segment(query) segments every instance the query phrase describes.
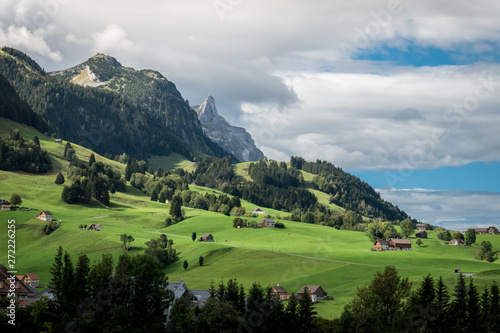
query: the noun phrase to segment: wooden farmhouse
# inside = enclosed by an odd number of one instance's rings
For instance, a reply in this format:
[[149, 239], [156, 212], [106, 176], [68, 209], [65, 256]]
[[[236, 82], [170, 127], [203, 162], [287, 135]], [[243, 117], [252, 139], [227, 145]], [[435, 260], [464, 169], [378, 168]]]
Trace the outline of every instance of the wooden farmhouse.
[[492, 226], [491, 226], [487, 228], [476, 228], [474, 229], [476, 234], [492, 234], [496, 235], [500, 233], [498, 229], [496, 227]]
[[49, 211], [42, 211], [35, 217], [38, 219], [46, 221], [52, 221], [52, 213]]
[[99, 224], [91, 224], [90, 227], [89, 226], [87, 230], [103, 231], [103, 227]]
[[396, 250], [411, 251], [411, 241], [407, 239], [390, 239], [389, 242], [389, 250]]
[[267, 212], [260, 209], [260, 208], [256, 208], [251, 212], [254, 214], [268, 214]]
[[284, 300], [288, 300], [290, 299], [290, 295], [286, 290], [286, 289], [281, 286], [277, 285], [279, 286], [272, 286], [271, 289], [271, 295], [276, 296], [280, 301]]
[[56, 138], [55, 143], [62, 144], [63, 143], [62, 139], [57, 139]]
[[200, 236], [200, 241], [207, 242], [214, 242], [214, 240], [213, 235], [209, 233], [210, 234], [204, 234], [201, 238]]
[[385, 240], [381, 239], [377, 239], [374, 245], [375, 250], [380, 251], [385, 251], [389, 250], [389, 242]]
[[39, 283], [40, 279], [39, 278], [36, 274], [30, 273], [23, 275], [22, 279], [21, 279], [24, 284], [29, 285], [34, 288], [35, 288], [39, 287]]
[[299, 290], [300, 291], [296, 294], [300, 296], [304, 294], [306, 286], [308, 291], [308, 292], [311, 296], [311, 298], [315, 303], [317, 299], [325, 299], [327, 296], [327, 294], [320, 285], [305, 285]]
[[420, 231], [425, 231], [427, 227], [427, 224], [419, 223], [420, 224], [416, 224], [417, 229]]
[[274, 219], [265, 219], [261, 221], [257, 224], [261, 227], [269, 227], [273, 228], [275, 227], [275, 223]]
[[466, 244], [465, 243], [464, 240], [460, 239], [452, 239], [449, 243], [449, 245], [457, 246], [461, 246]]
[[420, 231], [418, 231], [415, 236], [417, 238], [427, 238], [427, 232], [424, 230]]
[[5, 211], [10, 211], [11, 207], [11, 206], [10, 202], [6, 201], [4, 198], [0, 198], [0, 210]]

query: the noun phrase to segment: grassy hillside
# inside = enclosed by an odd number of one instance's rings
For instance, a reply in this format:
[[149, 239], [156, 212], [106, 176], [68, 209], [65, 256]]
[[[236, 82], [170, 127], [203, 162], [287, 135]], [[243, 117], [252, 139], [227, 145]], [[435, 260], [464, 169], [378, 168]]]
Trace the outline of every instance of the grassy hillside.
[[159, 168], [163, 168], [165, 170], [171, 170], [181, 168], [188, 172], [193, 171], [196, 167], [195, 163], [190, 161], [181, 155], [176, 153], [173, 153], [168, 156], [153, 156], [148, 158], [148, 162], [153, 168], [155, 171]]
[[[135, 237], [130, 254], [139, 253], [145, 249], [145, 242], [162, 232], [172, 239], [180, 260], [165, 269], [170, 281], [184, 280], [190, 289], [207, 289], [212, 281], [216, 284], [222, 279], [236, 278], [248, 288], [255, 280], [265, 286], [280, 284], [290, 292], [297, 292], [303, 284], [319, 284], [335, 299], [318, 303], [317, 308], [320, 315], [330, 318], [338, 317], [346, 303], [355, 295], [357, 286], [363, 285], [372, 279], [374, 273], [387, 265], [395, 265], [400, 273], [416, 283], [429, 272], [436, 277], [442, 275], [449, 286], [455, 285], [456, 276], [453, 269], [460, 268], [463, 273], [476, 273], [475, 283], [479, 288], [495, 279], [500, 283], [500, 260], [493, 263], [481, 262], [473, 259], [475, 247], [456, 247], [442, 245], [432, 230], [421, 247], [415, 245], [412, 252], [371, 252], [372, 242], [366, 233], [343, 231], [317, 225], [285, 221], [286, 229], [232, 229], [232, 217], [200, 210], [185, 208], [187, 217], [184, 221], [166, 228], [161, 228], [171, 205], [151, 201], [139, 191], [127, 185], [127, 192], [112, 194], [110, 209], [99, 206], [69, 205], [61, 201], [61, 188], [53, 183], [57, 172], [66, 170], [68, 162], [61, 158], [64, 147], [43, 136], [32, 129], [1, 119], [0, 135], [4, 136], [16, 126], [25, 137], [39, 136], [43, 149], [48, 150], [56, 168], [46, 175], [37, 175], [0, 171], [0, 196], [8, 199], [13, 192], [21, 195], [24, 207], [31, 207], [32, 211], [0, 212], [0, 263], [7, 263], [7, 220], [16, 219], [16, 268], [19, 274], [34, 273], [40, 275], [42, 287], [48, 286], [50, 270], [57, 246], [61, 245], [72, 254], [75, 262], [79, 254], [87, 253], [92, 261], [98, 259], [104, 253], [111, 253], [116, 258], [123, 253], [119, 239], [119, 234], [126, 233]], [[48, 236], [41, 235], [38, 229], [46, 223], [34, 219], [39, 210], [50, 210], [55, 218], [63, 221], [60, 228]], [[191, 235], [194, 231], [199, 236], [211, 232], [217, 242], [211, 243], [192, 242]], [[500, 248], [500, 236], [477, 235], [477, 243], [488, 239], [498, 252]], [[81, 231], [78, 225], [100, 223], [105, 231]], [[91, 152], [84, 148], [73, 145], [80, 158], [87, 159]], [[123, 171], [125, 166], [96, 155], [97, 160], [102, 160]], [[242, 201], [248, 212], [256, 206]], [[215, 191], [202, 187], [191, 187], [196, 191]], [[199, 255], [205, 258], [204, 267], [198, 265]], [[186, 271], [181, 267], [184, 259], [190, 264]], [[260, 207], [273, 215], [279, 212], [264, 207]]]

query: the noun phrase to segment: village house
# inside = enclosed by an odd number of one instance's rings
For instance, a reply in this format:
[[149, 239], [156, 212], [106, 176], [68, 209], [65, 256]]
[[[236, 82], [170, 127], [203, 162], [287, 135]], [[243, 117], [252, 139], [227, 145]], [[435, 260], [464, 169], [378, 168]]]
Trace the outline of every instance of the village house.
[[28, 285], [34, 288], [35, 288], [39, 287], [39, 283], [40, 279], [39, 278], [36, 274], [30, 273], [28, 273], [23, 276], [21, 280], [25, 285]]
[[6, 201], [4, 198], [0, 198], [0, 210], [5, 211], [9, 211], [11, 208], [10, 202]]
[[210, 234], [204, 234], [201, 238], [200, 236], [200, 241], [207, 242], [214, 242], [214, 240], [213, 235], [209, 233]]
[[389, 250], [396, 250], [411, 251], [411, 241], [407, 239], [390, 239], [389, 242]]
[[321, 300], [326, 298], [327, 294], [320, 285], [304, 285], [297, 293], [298, 296], [302, 296], [304, 294], [306, 286], [308, 292], [311, 296], [311, 298], [314, 303], [319, 299]]
[[499, 230], [494, 226], [491, 226], [487, 228], [476, 228], [474, 229], [476, 234], [492, 234], [496, 235], [499, 234]]
[[389, 248], [389, 242], [385, 240], [381, 239], [377, 239], [374, 245], [375, 250], [380, 251], [387, 251]]
[[[0, 264], [0, 299], [4, 298], [9, 296], [10, 290], [12, 284], [14, 285], [15, 293], [18, 301], [19, 306], [25, 306], [37, 300], [36, 299], [37, 291], [30, 286], [26, 285], [15, 275], [10, 274], [7, 269], [4, 265]], [[14, 280], [11, 279], [12, 276]]]
[[427, 238], [427, 232], [424, 230], [420, 231], [418, 231], [415, 235], [416, 238]]
[[272, 296], [276, 296], [280, 301], [284, 300], [288, 300], [290, 299], [290, 295], [286, 290], [286, 289], [278, 284], [277, 286], [272, 286], [271, 289], [271, 294]]
[[263, 211], [259, 208], [255, 208], [252, 212], [252, 214], [269, 214], [265, 211]]
[[103, 227], [99, 224], [91, 224], [90, 227], [89, 226], [87, 230], [90, 230], [103, 231]]
[[[210, 291], [206, 290], [189, 290], [187, 286], [180, 278], [178, 282], [169, 282], [167, 288], [169, 290], [174, 294], [174, 298], [178, 299], [182, 297], [187, 297], [189, 301], [199, 306], [203, 306], [210, 296]], [[167, 322], [172, 308], [173, 306], [173, 302], [169, 308], [165, 310], [164, 314], [166, 317]]]
[[261, 221], [258, 224], [259, 227], [269, 227], [274, 228], [275, 226], [275, 221], [272, 219], [265, 219]]
[[466, 244], [465, 243], [464, 240], [460, 239], [452, 239], [449, 243], [449, 245], [457, 246], [461, 246]]
[[56, 138], [55, 143], [62, 144], [63, 143], [62, 139], [57, 139]]
[[38, 219], [46, 221], [52, 221], [52, 213], [49, 211], [42, 211], [35, 217]]
[[420, 224], [416, 224], [417, 230], [420, 231], [425, 231], [427, 227], [427, 224], [419, 223]]

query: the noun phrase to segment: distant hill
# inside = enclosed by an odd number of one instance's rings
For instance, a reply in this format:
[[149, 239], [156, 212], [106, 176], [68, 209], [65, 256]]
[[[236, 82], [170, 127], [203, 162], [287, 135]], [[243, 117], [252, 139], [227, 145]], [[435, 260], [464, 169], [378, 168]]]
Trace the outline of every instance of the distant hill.
[[97, 54], [81, 64], [67, 69], [50, 72], [49, 75], [79, 85], [87, 87], [97, 87], [104, 90], [113, 91], [134, 101], [140, 106], [142, 111], [147, 113], [173, 134], [194, 148], [204, 153], [220, 156], [224, 155], [224, 151], [207, 137], [203, 132], [202, 127], [195, 112], [190, 107], [188, 101], [184, 100], [174, 83], [168, 80], [159, 72], [152, 70], [136, 70], [132, 68], [122, 66], [114, 57], [103, 54]]
[[[221, 157], [227, 155], [221, 148], [204, 135], [196, 115], [176, 90], [174, 85], [163, 79], [148, 82], [158, 91], [170, 86], [166, 95], [171, 96], [160, 101], [160, 106], [157, 113], [153, 112], [150, 104], [143, 102], [150, 93], [137, 87], [148, 85], [140, 81], [135, 82], [135, 88], [131, 85], [121, 87], [123, 91], [82, 86], [46, 74], [35, 61], [25, 54], [12, 48], [4, 47], [0, 49], [0, 73], [4, 75], [22, 99], [39, 115], [46, 121], [50, 132], [55, 133], [60, 137], [90, 148], [100, 153], [119, 154], [125, 153], [143, 159], [152, 155], [165, 156], [175, 152], [191, 159], [198, 155], [207, 154]], [[118, 62], [107, 57], [97, 56], [88, 65], [91, 69], [95, 67], [100, 77], [109, 81], [114, 70], [143, 78], [153, 74], [147, 71], [137, 71], [122, 69]], [[169, 109], [170, 113], [160, 111]], [[97, 74], [95, 80], [99, 80]]]
[[244, 128], [233, 126], [218, 114], [215, 100], [212, 96], [208, 96], [206, 100], [198, 107], [192, 107], [195, 109], [202, 124], [205, 134], [209, 137], [226, 151], [234, 155], [242, 162], [251, 161], [256, 161], [260, 159], [264, 159], [264, 154], [255, 145], [255, 143], [251, 136]]

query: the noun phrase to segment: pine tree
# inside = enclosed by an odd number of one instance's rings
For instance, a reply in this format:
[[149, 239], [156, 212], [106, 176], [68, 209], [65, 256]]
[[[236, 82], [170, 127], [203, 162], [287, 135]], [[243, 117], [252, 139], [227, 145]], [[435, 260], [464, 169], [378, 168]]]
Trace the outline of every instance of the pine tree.
[[180, 196], [177, 195], [173, 197], [171, 204], [170, 210], [170, 214], [174, 220], [179, 221], [183, 220], [182, 219], [182, 210], [181, 203], [182, 205], [182, 200]]
[[313, 309], [313, 303], [309, 291], [307, 287], [305, 287], [303, 292], [300, 296], [298, 303], [298, 315], [299, 319], [298, 332], [310, 332], [312, 320], [316, 313]]
[[491, 315], [500, 313], [500, 289], [496, 283], [495, 281], [494, 281], [490, 289], [490, 300], [489, 317], [490, 319], [489, 324], [489, 328], [491, 332], [498, 329], [500, 326], [500, 316], [496, 315]]
[[188, 261], [186, 260], [185, 259], [183, 263], [183, 267], [186, 271], [188, 267]]
[[90, 158], [89, 156], [89, 161], [88, 165], [90, 169], [92, 166], [96, 161], [94, 153], [91, 153]]
[[473, 282], [472, 278], [470, 278], [469, 285], [467, 292], [467, 322], [466, 331], [470, 332], [477, 331], [479, 323], [480, 317], [480, 300], [478, 291]]
[[34, 136], [33, 141], [39, 148], [40, 146], [40, 142], [38, 136]]
[[60, 172], [59, 172], [56, 178], [55, 183], [55, 184], [60, 185], [64, 184], [65, 180], [65, 179], [62, 173]]
[[447, 327], [446, 321], [449, 305], [449, 296], [447, 288], [444, 283], [442, 276], [440, 276], [436, 286], [435, 294], [436, 296], [434, 302], [434, 306], [433, 306], [436, 317], [435, 326], [434, 326], [437, 332], [442, 332], [446, 331]]
[[467, 290], [464, 277], [461, 273], [458, 278], [457, 284], [454, 289], [454, 300], [451, 302], [449, 312], [448, 310], [449, 318], [450, 329], [455, 329], [459, 331], [464, 329], [467, 325]]

